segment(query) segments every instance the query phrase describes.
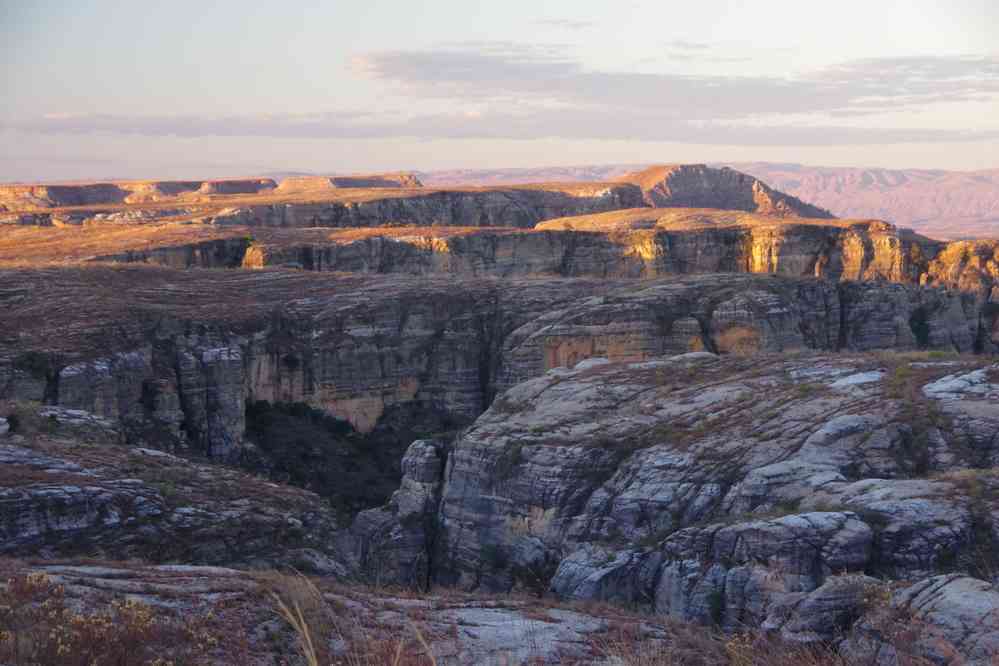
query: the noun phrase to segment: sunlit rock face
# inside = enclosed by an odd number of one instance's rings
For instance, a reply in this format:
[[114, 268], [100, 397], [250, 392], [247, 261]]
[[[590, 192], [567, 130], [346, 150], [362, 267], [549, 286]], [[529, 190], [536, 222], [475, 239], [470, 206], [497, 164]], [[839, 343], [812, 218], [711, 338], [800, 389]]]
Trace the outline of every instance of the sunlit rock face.
[[753, 177], [729, 168], [714, 168], [701, 164], [653, 166], [645, 170], [622, 176], [619, 181], [634, 183], [642, 189], [644, 202], [656, 208], [678, 207], [740, 210], [770, 215], [830, 219], [835, 217], [827, 211], [775, 190]]

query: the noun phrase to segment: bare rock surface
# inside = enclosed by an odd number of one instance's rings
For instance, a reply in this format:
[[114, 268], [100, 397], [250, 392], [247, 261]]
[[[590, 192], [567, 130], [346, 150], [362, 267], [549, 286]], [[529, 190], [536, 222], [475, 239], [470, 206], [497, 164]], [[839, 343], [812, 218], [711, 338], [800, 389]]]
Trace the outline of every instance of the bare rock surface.
[[720, 358], [701, 353], [638, 363], [582, 363], [574, 369], [558, 368], [511, 388], [454, 443], [445, 473], [439, 513], [438, 579], [472, 589], [534, 588], [542, 582], [563, 597], [640, 604], [670, 616], [728, 627], [769, 626], [793, 640], [825, 640], [844, 618], [858, 618], [857, 603], [871, 576], [909, 581], [955, 569], [985, 575], [994, 570], [997, 501], [995, 475], [999, 404], [984, 391], [942, 392], [930, 388], [975, 385], [968, 377], [994, 376], [999, 366], [969, 356], [939, 363], [902, 357], [886, 368], [878, 356]]
[[276, 613], [271, 594], [289, 603], [308, 603], [309, 620], [326, 631], [313, 637], [321, 653], [348, 663], [384, 654], [389, 662], [400, 649], [403, 657], [422, 664], [428, 653], [440, 664], [467, 666], [514, 664], [606, 663], [600, 648], [611, 631], [627, 626], [629, 640], [667, 642], [670, 630], [661, 622], [609, 607], [591, 610], [574, 608], [518, 597], [496, 598], [450, 592], [437, 595], [371, 589], [320, 579], [309, 581], [296, 575], [205, 566], [173, 565], [155, 566], [111, 561], [98, 565], [70, 560], [32, 565], [0, 559], [0, 568], [6, 577], [32, 574], [83, 614], [97, 611], [117, 598], [150, 608], [159, 623], [187, 617], [201, 620], [198, 637], [213, 637], [209, 663], [256, 666], [297, 660], [296, 637]]
[[[728, 632], [755, 629], [790, 644], [834, 645], [844, 654], [885, 661], [900, 650], [944, 663], [957, 657], [987, 665], [998, 633], [995, 588], [984, 577], [994, 574], [999, 490], [995, 460], [999, 404], [977, 386], [992, 382], [999, 366], [985, 356], [814, 354], [726, 356], [700, 351], [631, 362], [592, 357], [512, 386], [455, 441], [417, 440], [403, 458], [403, 481], [387, 505], [342, 522], [316, 495], [212, 464], [121, 443], [118, 420], [75, 409], [17, 407], [16, 429], [0, 443], [6, 555], [51, 559], [85, 553], [99, 559], [86, 562], [36, 562], [29, 570], [43, 571], [80, 603], [125, 596], [170, 612], [190, 613], [223, 602], [254, 642], [255, 629], [276, 579], [259, 569], [290, 567], [324, 576], [321, 597], [356, 629], [393, 640], [416, 624], [442, 663], [555, 663], [606, 657], [604, 637], [626, 622], [629, 642], [672, 642], [679, 622], [713, 625]], [[333, 585], [331, 578], [423, 588], [455, 585], [472, 593], [437, 592], [417, 598]], [[559, 606], [571, 602], [626, 604], [648, 615], [643, 618], [600, 606], [598, 611]], [[541, 604], [519, 597], [495, 598], [512, 590], [562, 599]], [[918, 627], [920, 640], [896, 641], [888, 628]], [[164, 566], [113, 563], [121, 556], [139, 557]], [[352, 649], [343, 636], [330, 644], [334, 652]]]
[[300, 489], [277, 485], [227, 467], [179, 458], [163, 451], [123, 446], [108, 420], [77, 410], [40, 409], [36, 414], [23, 407], [18, 413], [18, 431], [0, 440], [2, 479], [0, 490], [0, 551], [5, 555], [59, 557], [86, 554], [108, 558], [135, 557], [153, 561], [260, 566], [293, 566], [328, 575], [346, 575], [346, 569], [335, 560], [332, 535], [339, 525], [332, 511], [315, 494]]

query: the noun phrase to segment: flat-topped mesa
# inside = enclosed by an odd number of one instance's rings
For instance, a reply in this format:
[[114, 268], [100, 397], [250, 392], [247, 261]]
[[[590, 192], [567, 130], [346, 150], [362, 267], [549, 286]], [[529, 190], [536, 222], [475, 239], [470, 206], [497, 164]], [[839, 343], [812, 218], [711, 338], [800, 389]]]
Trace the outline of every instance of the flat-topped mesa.
[[652, 207], [677, 207], [711, 208], [748, 211], [771, 215], [831, 219], [835, 217], [829, 212], [773, 189], [761, 181], [749, 175], [727, 168], [715, 169], [702, 164], [684, 165], [660, 165], [623, 176], [617, 180], [636, 184], [642, 189], [644, 201]]
[[124, 202], [129, 192], [116, 183], [93, 183], [76, 185], [52, 185], [36, 184], [0, 185], [0, 205], [3, 209], [18, 210], [25, 208], [46, 208], [64, 206], [74, 206]]
[[504, 188], [461, 188], [442, 190], [426, 188], [334, 188], [296, 192], [279, 192], [272, 202], [263, 197], [259, 202], [249, 197], [235, 205], [196, 216], [197, 221], [211, 224], [280, 227], [335, 227], [428, 226], [509, 227], [530, 228], [540, 221], [553, 218], [628, 208], [641, 205], [641, 192], [635, 185], [620, 183], [553, 183]]
[[203, 181], [198, 191], [199, 194], [214, 195], [225, 195], [258, 194], [274, 189], [277, 185], [273, 179], [267, 178], [260, 178], [256, 179], [228, 179]]
[[[471, 187], [436, 189], [417, 186], [418, 181], [402, 174], [396, 178], [327, 177], [287, 180], [278, 188], [272, 180], [248, 181], [213, 181], [199, 185], [197, 190], [185, 191], [171, 198], [151, 189], [149, 184], [115, 184], [113, 195], [103, 196], [114, 203], [93, 203], [98, 197], [85, 204], [32, 195], [32, 186], [8, 186], [6, 196], [0, 188], [0, 226], [67, 226], [178, 222], [193, 222], [218, 225], [297, 227], [361, 227], [406, 225], [421, 226], [493, 226], [530, 228], [539, 221], [559, 217], [642, 206], [641, 189], [630, 183], [549, 183], [500, 188]], [[239, 187], [258, 191], [236, 192]], [[138, 192], [128, 195], [126, 186]]]
[[296, 176], [283, 179], [277, 189], [277, 193], [290, 192], [301, 192], [330, 190], [344, 188], [416, 188], [423, 187], [422, 183], [414, 173], [399, 173], [365, 174], [334, 176]]
[[265, 193], [277, 187], [276, 181], [269, 178], [236, 178], [230, 179], [161, 181], [121, 181], [97, 183], [62, 184], [26, 184], [0, 185], [0, 210], [6, 209], [11, 211], [82, 206], [96, 206], [169, 202], [197, 202], [213, 195], [248, 195]]
[[815, 277], [838, 281], [879, 280], [954, 289], [974, 296], [977, 305], [999, 302], [999, 240], [946, 243], [930, 239], [879, 220], [826, 220], [767, 216], [739, 211], [643, 208], [549, 220], [532, 228], [445, 226], [372, 226], [355, 228], [252, 226], [196, 224], [132, 224], [69, 226], [58, 228], [0, 225], [0, 266], [67, 265], [95, 262], [146, 263], [182, 268], [263, 268], [276, 266], [318, 271], [411, 274], [449, 273], [455, 276], [649, 278], [692, 273], [770, 273], [792, 277]]
[[658, 209], [642, 208], [549, 220], [536, 225], [536, 230], [554, 233], [569, 232], [584, 236], [605, 234], [617, 244], [637, 249], [644, 247], [648, 273], [659, 275], [685, 273], [730, 272], [773, 273], [792, 276], [812, 276], [836, 280], [884, 280], [906, 283], [930, 283], [984, 294], [996, 284], [996, 265], [988, 255], [997, 243], [982, 242], [976, 251], [950, 251], [942, 262], [933, 262], [949, 245], [879, 220], [836, 220], [795, 217], [779, 217], [740, 211], [690, 208]]

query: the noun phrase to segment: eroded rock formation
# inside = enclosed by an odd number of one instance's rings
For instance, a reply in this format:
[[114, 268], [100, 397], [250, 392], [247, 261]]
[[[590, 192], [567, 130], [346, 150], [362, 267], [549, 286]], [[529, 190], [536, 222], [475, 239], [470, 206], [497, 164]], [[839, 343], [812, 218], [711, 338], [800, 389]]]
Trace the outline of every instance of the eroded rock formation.
[[833, 215], [827, 211], [775, 190], [753, 177], [728, 168], [714, 168], [701, 164], [688, 165], [670, 165], [656, 166], [620, 177], [620, 181], [635, 183], [642, 189], [643, 198], [648, 205], [658, 208], [670, 207], [711, 208], [749, 211], [769, 215], [832, 219]]
[[[725, 631], [756, 631], [760, 646], [807, 644], [865, 663], [960, 657], [984, 665], [997, 646], [999, 470], [999, 255], [995, 242], [941, 243], [879, 221], [840, 220], [739, 173], [694, 165], [654, 169], [627, 182], [433, 190], [402, 176], [375, 180], [225, 181], [97, 186], [56, 193], [26, 190], [38, 203], [17, 205], [0, 237], [0, 544], [0, 554], [46, 558], [88, 556], [181, 562], [181, 569], [44, 567], [79, 590], [91, 584], [135, 591], [144, 576], [206, 574], [185, 566], [291, 567], [340, 580], [553, 595], [561, 601], [604, 601]], [[498, 627], [522, 612], [434, 607], [430, 631], [450, 622], [491, 627], [471, 641], [471, 663], [500, 654], [503, 642], [536, 634]], [[545, 609], [543, 623], [558, 623], [558, 648], [517, 652], [518, 658], [622, 658], [580, 643], [611, 626], [596, 616]], [[675, 625], [640, 624], [628, 640], [676, 647]], [[216, 569], [227, 594], [261, 589], [236, 570]], [[699, 651], [730, 657], [731, 645], [706, 633]], [[433, 634], [426, 650], [460, 661]], [[312, 589], [315, 605], [340, 597]]]
[[187, 446], [225, 458], [238, 450], [242, 440], [246, 401], [303, 402], [350, 421], [359, 431], [372, 431], [391, 407], [412, 405], [466, 424], [484, 410], [497, 392], [549, 370], [595, 356], [632, 361], [694, 349], [746, 353], [811, 349], [939, 349], [965, 351], [995, 349], [995, 324], [968, 294], [886, 283], [846, 283], [747, 275], [694, 276], [647, 282], [548, 279], [522, 281], [326, 277], [315, 273], [186, 271], [97, 267], [84, 270], [58, 269], [5, 272], [0, 300], [8, 307], [0, 368], [0, 396], [37, 400], [122, 420], [136, 438]]

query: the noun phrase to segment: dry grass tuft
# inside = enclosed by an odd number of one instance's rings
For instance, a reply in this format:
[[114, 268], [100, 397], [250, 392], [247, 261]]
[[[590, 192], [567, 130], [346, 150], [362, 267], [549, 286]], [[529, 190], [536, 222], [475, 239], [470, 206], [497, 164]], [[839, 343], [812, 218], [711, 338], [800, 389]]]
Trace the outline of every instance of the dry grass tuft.
[[[325, 666], [329, 664], [341, 664], [345, 666], [437, 666], [437, 661], [423, 632], [411, 620], [407, 623], [413, 637], [380, 635], [374, 628], [365, 627], [349, 616], [349, 612], [335, 603], [331, 603], [313, 581], [300, 574], [291, 575], [272, 572], [258, 577], [272, 602], [276, 612], [291, 628], [299, 651], [308, 666]], [[344, 649], [333, 651], [334, 644], [339, 644]]]

